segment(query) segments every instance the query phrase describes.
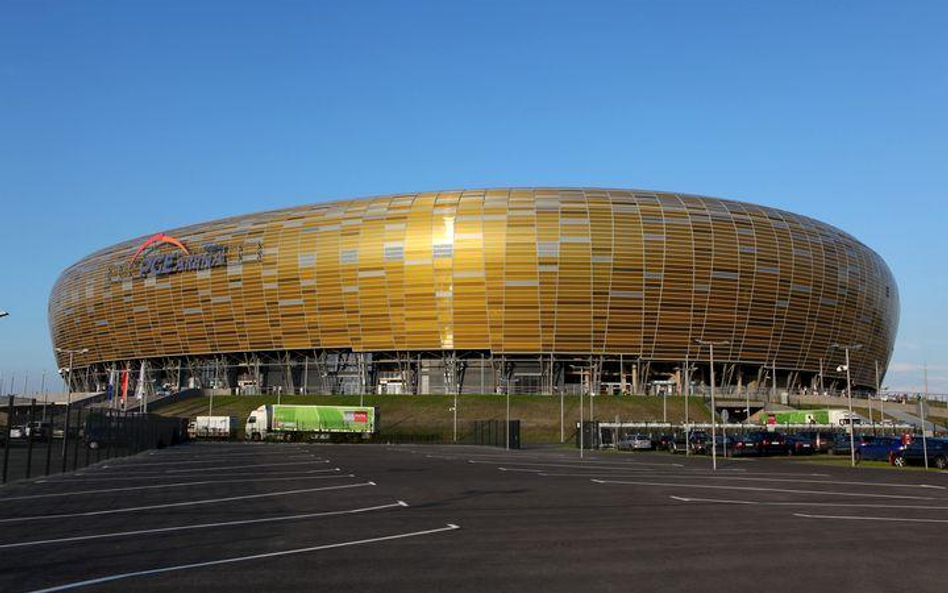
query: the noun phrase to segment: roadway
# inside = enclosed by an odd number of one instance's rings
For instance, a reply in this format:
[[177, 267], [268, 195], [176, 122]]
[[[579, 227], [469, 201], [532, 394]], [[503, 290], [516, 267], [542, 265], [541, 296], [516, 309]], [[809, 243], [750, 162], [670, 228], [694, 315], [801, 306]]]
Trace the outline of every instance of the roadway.
[[458, 446], [189, 444], [103, 462], [78, 472], [12, 484], [0, 490], [0, 590], [11, 593], [43, 591], [239, 591], [246, 590], [471, 591], [689, 591], [715, 589], [734, 591], [933, 591], [943, 589], [946, 576], [942, 539], [948, 520], [948, 474], [812, 465], [777, 459], [724, 460], [714, 475], [707, 459], [655, 454], [587, 454], [585, 461], [568, 449], [504, 450]]

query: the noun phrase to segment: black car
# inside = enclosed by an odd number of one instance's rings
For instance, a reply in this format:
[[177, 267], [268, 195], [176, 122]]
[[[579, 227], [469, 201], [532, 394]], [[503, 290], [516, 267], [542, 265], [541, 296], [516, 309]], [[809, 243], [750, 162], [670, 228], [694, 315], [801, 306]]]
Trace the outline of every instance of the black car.
[[703, 454], [710, 451], [710, 436], [706, 431], [693, 430], [686, 433], [680, 433], [675, 436], [671, 443], [671, 451], [674, 453], [684, 453], [689, 450], [693, 453]]
[[924, 465], [926, 447], [929, 466], [942, 470], [948, 469], [948, 440], [931, 438], [925, 443], [921, 438], [916, 438], [913, 442], [905, 446], [893, 455], [893, 464], [900, 467], [908, 465]]
[[785, 455], [789, 452], [786, 438], [781, 432], [757, 431], [741, 436], [734, 445], [734, 450], [737, 455]]
[[817, 452], [817, 444], [815, 439], [802, 434], [786, 435], [786, 443], [789, 454], [794, 455], [811, 455]]
[[819, 453], [828, 453], [832, 447], [836, 435], [830, 431], [802, 431], [793, 435], [811, 440], [814, 444], [814, 452]]

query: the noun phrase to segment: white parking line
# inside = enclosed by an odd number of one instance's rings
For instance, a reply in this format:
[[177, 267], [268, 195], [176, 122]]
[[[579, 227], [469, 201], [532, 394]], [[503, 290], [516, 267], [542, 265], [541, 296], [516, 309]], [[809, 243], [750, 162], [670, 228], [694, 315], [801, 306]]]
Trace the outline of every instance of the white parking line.
[[948, 510], [948, 506], [916, 505], [873, 503], [814, 502], [810, 501], [805, 502], [765, 501], [759, 501], [686, 497], [672, 495], [669, 498], [683, 502], [693, 502], [727, 504], [752, 506], [825, 507], [867, 508], [878, 509], [899, 509], [922, 510]]
[[310, 492], [345, 489], [367, 486], [376, 486], [374, 481], [362, 483], [302, 489], [238, 496], [161, 504], [83, 512], [7, 518], [0, 519], [0, 523], [6, 523], [89, 516], [94, 516], [168, 508], [201, 505], [244, 500], [300, 494]]
[[439, 528], [343, 542], [281, 551], [228, 558], [204, 562], [170, 566], [161, 568], [116, 574], [27, 592], [28, 593], [51, 593], [130, 578], [205, 567], [305, 553], [385, 541], [389, 541], [432, 534], [460, 529], [459, 525], [449, 523], [444, 527]]
[[[225, 458], [217, 458], [213, 459], [191, 459], [176, 461], [163, 461], [155, 462], [149, 461], [107, 465], [100, 466], [103, 468], [120, 469], [148, 468], [151, 467], [173, 465], [185, 465], [205, 463], [216, 463], [229, 460]], [[317, 456], [314, 454], [294, 454], [296, 455], [272, 456], [272, 458], [278, 460], [301, 459], [309, 459]], [[257, 455], [252, 458], [261, 461], [267, 461], [269, 456]], [[320, 462], [326, 462], [327, 460], [321, 458]]]
[[[82, 477], [69, 477], [66, 479], [57, 480], [43, 479], [35, 480], [34, 483], [39, 484], [44, 484], [61, 485], [82, 482], [119, 481], [161, 478], [176, 479], [181, 479], [181, 476], [168, 475], [167, 473], [156, 473], [152, 474], [127, 476], [114, 476], [84, 477], [89, 474], [74, 474]], [[339, 467], [322, 469], [301, 471], [281, 471], [265, 473], [257, 472], [250, 472], [227, 474], [216, 474], [216, 477], [263, 476], [279, 476], [318, 473], [336, 472], [341, 471]]]
[[305, 480], [335, 478], [353, 478], [356, 474], [342, 474], [337, 473], [330, 475], [300, 475], [288, 477], [224, 480], [204, 480], [192, 482], [179, 482], [168, 484], [162, 484], [87, 490], [6, 497], [0, 498], [0, 504], [11, 501], [85, 495], [127, 491], [132, 491], [193, 486], [213, 484], [245, 483], [277, 481]]
[[[734, 480], [738, 481], [759, 482], [804, 483], [813, 484], [883, 487], [945, 489], [945, 487], [922, 484], [910, 484], [882, 483], [851, 481], [814, 480], [807, 479], [791, 478], [752, 477], [750, 475], [732, 476], [726, 476], [710, 474], [696, 475], [690, 475], [672, 474], [667, 472], [661, 473], [655, 473], [650, 471], [632, 474], [630, 476], [639, 477], [681, 479]], [[561, 473], [562, 474], [541, 472], [537, 474], [544, 477], [616, 477], [615, 473]], [[767, 474], [756, 474], [761, 477]]]
[[615, 484], [660, 487], [672, 487], [731, 490], [801, 494], [855, 497], [901, 499], [920, 500], [933, 500], [935, 498], [906, 495], [879, 494], [844, 492], [813, 490], [806, 490], [771, 488], [743, 486], [731, 486], [704, 484], [687, 484], [668, 482], [625, 481], [592, 479], [592, 482], [603, 484]]
[[280, 463], [260, 464], [255, 464], [231, 466], [223, 466], [208, 468], [198, 468], [175, 470], [165, 470], [165, 473], [187, 473], [194, 472], [217, 471], [224, 471], [234, 469], [242, 469], [262, 467], [269, 467], [290, 466], [305, 465], [323, 463], [329, 463], [329, 460], [312, 460], [314, 461]]
[[[603, 469], [613, 469], [610, 467], [602, 467], [601, 465], [589, 464], [588, 465], [584, 462], [576, 463], [554, 463], [532, 462], [526, 462], [506, 461], [502, 462], [496, 461], [484, 461], [469, 459], [467, 463], [474, 464], [501, 465], [508, 466], [545, 467], [551, 467], [577, 469], [584, 466], [592, 468]], [[684, 467], [679, 464], [658, 464], [643, 463], [639, 464], [634, 464], [644, 467], [654, 466], [665, 467]], [[633, 464], [619, 464], [619, 467], [628, 467]]]
[[872, 521], [895, 522], [932, 523], [948, 523], [948, 519], [903, 518], [895, 517], [877, 517], [855, 516], [829, 515], [821, 515], [801, 513], [794, 513], [794, 516], [803, 518], [818, 519], [845, 520]]
[[336, 511], [329, 511], [244, 520], [185, 525], [186, 526], [169, 527], [79, 536], [51, 539], [27, 541], [18, 543], [0, 544], [0, 549], [14, 548], [92, 540], [105, 539], [138, 535], [162, 533], [200, 529], [264, 523], [300, 520], [321, 517], [355, 514], [398, 507], [405, 507], [409, 505], [403, 501], [383, 505]]

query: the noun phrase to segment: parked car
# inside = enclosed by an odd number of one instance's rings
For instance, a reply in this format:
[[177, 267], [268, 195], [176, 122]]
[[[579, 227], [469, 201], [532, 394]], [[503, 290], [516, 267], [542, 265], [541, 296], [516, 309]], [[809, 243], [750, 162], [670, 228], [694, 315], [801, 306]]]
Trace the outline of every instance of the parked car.
[[638, 434], [633, 434], [621, 439], [617, 443], [617, 448], [621, 450], [649, 450], [653, 448], [653, 444], [652, 440], [648, 435]]
[[675, 436], [674, 434], [660, 434], [653, 442], [654, 448], [661, 450], [672, 450], [672, 447]]
[[856, 457], [860, 460], [888, 461], [892, 458], [892, 454], [900, 451], [903, 447], [901, 438], [888, 436], [867, 436], [860, 437], [858, 443], [858, 447], [856, 451]]
[[699, 430], [693, 430], [686, 433], [680, 433], [676, 435], [672, 442], [671, 449], [672, 453], [685, 453], [690, 449], [692, 453], [696, 453], [700, 454], [707, 453], [710, 449], [710, 436], [707, 432]]
[[944, 439], [929, 438], [925, 444], [922, 439], [916, 439], [893, 454], [892, 463], [897, 466], [902, 467], [909, 465], [925, 465], [925, 451], [927, 446], [928, 466], [943, 470], [948, 469], [948, 442]]
[[786, 435], [786, 443], [789, 454], [794, 455], [813, 455], [817, 450], [816, 440], [810, 437], [800, 434], [792, 434], [790, 435]]
[[[842, 432], [836, 434], [829, 450], [830, 455], [849, 455], [850, 451], [851, 435], [847, 432]], [[851, 438], [855, 443], [856, 449], [858, 452], [862, 445], [870, 439], [871, 435], [856, 434]]]
[[25, 437], [32, 437], [34, 441], [45, 441], [49, 439], [52, 433], [52, 428], [50, 423], [46, 421], [34, 421], [27, 424], [25, 428]]
[[725, 455], [734, 454], [736, 443], [739, 440], [735, 437], [730, 435], [716, 435], [714, 440], [715, 444], [715, 452], [719, 455]]
[[741, 436], [735, 443], [734, 450], [737, 455], [786, 455], [789, 451], [786, 438], [782, 433], [765, 431], [756, 431]]
[[820, 431], [803, 431], [795, 434], [795, 436], [806, 438], [811, 440], [814, 445], [814, 453], [828, 453], [832, 447], [836, 435], [834, 432]]

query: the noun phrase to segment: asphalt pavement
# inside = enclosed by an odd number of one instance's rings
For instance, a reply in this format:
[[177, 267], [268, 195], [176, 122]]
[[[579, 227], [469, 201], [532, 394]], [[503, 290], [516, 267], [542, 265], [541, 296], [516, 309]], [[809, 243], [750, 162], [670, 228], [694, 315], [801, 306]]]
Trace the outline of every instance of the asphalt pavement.
[[564, 591], [930, 591], [942, 590], [948, 574], [944, 535], [948, 522], [948, 474], [812, 465], [781, 459], [723, 460], [715, 474], [708, 459], [657, 453], [588, 453], [582, 461], [575, 450], [555, 448], [518, 451], [461, 446], [234, 444], [190, 444], [106, 461], [77, 472], [11, 484], [0, 490], [0, 591], [12, 593], [43, 591], [290, 591], [337, 590], [404, 592]]

